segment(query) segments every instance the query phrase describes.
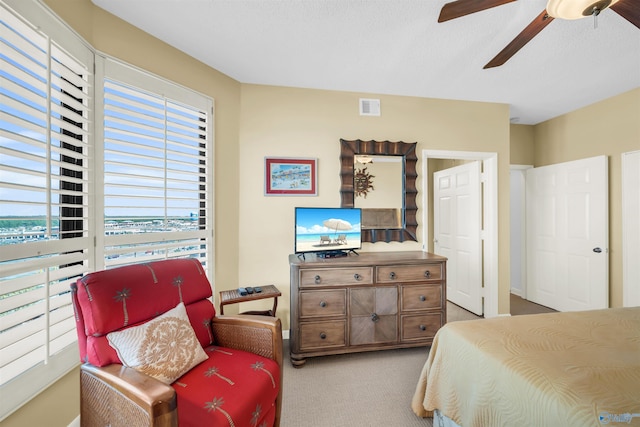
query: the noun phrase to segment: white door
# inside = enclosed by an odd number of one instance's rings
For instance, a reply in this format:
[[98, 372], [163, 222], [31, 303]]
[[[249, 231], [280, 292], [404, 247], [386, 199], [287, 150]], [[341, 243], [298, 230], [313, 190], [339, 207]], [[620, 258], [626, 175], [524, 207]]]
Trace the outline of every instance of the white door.
[[592, 158], [541, 167], [527, 170], [526, 186], [527, 224], [527, 296], [531, 301], [561, 311], [572, 311], [605, 308], [609, 307], [608, 294], [608, 161], [606, 155]]
[[623, 174], [622, 191], [622, 227], [623, 249], [622, 257], [623, 261], [623, 306], [640, 306], [640, 261], [640, 215], [640, 151], [622, 154], [622, 170]]
[[483, 315], [482, 294], [482, 259], [480, 234], [482, 225], [481, 200], [480, 162], [476, 161], [434, 173], [434, 253], [447, 257], [447, 299], [456, 304], [478, 315]]

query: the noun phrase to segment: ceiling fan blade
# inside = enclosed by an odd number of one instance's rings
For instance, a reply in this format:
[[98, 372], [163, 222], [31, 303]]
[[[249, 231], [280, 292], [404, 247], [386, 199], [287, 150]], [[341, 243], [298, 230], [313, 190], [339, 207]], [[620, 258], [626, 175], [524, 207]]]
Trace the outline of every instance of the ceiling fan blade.
[[445, 4], [442, 8], [437, 22], [442, 22], [484, 10], [511, 2], [516, 0], [458, 0]]
[[496, 67], [502, 65], [507, 61], [547, 26], [554, 18], [547, 14], [546, 10], [545, 10], [539, 15], [499, 53], [488, 63], [483, 67], [484, 69]]
[[621, 0], [609, 7], [627, 20], [640, 29], [640, 2], [633, 0]]

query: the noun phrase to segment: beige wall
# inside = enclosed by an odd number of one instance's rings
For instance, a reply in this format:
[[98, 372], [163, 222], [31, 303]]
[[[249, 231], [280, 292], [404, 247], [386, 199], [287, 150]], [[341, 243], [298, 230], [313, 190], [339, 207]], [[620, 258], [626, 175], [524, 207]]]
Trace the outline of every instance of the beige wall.
[[25, 427], [30, 426], [64, 427], [69, 425], [80, 414], [80, 395], [79, 384], [80, 380], [79, 369], [74, 369], [52, 385], [40, 393], [40, 394], [0, 423], [1, 427]]
[[621, 255], [622, 248], [621, 153], [640, 149], [640, 88], [639, 88], [534, 126], [535, 154], [534, 166], [540, 166], [603, 155], [607, 155], [609, 160], [609, 216], [610, 304], [613, 308], [622, 306], [622, 260]]
[[510, 164], [515, 165], [533, 165], [534, 163], [535, 148], [534, 133], [534, 126], [528, 125], [512, 125], [510, 127]]
[[[285, 330], [289, 325], [289, 273], [288, 256], [293, 250], [295, 206], [340, 206], [340, 169], [340, 139], [384, 140], [417, 142], [418, 174], [422, 169], [421, 159], [423, 150], [453, 150], [498, 152], [498, 164], [500, 201], [499, 210], [499, 270], [500, 290], [499, 313], [508, 313], [509, 265], [509, 196], [509, 110], [507, 105], [394, 96], [381, 96], [381, 117], [363, 117], [359, 115], [358, 100], [363, 94], [252, 85], [242, 85], [240, 152], [242, 167], [240, 178], [240, 262], [239, 277], [241, 285], [274, 284], [284, 293], [277, 308]], [[318, 197], [264, 197], [264, 156], [312, 157], [318, 159]], [[422, 177], [418, 177], [419, 242], [364, 244], [362, 251], [421, 250], [423, 244]], [[267, 307], [269, 302], [252, 304], [250, 308]]]

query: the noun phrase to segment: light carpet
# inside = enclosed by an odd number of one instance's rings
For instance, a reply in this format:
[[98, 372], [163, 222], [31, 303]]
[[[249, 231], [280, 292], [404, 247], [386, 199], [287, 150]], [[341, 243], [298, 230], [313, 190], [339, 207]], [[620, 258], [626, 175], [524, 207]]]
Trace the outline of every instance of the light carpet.
[[[428, 356], [429, 347], [391, 350], [309, 358], [303, 368], [293, 368], [289, 360], [289, 347], [286, 339], [284, 351], [284, 383], [281, 427], [417, 427], [432, 426], [432, 418], [418, 418], [411, 409], [410, 405], [421, 370]], [[512, 297], [512, 315], [554, 311], [521, 299]], [[479, 317], [451, 303], [447, 303], [447, 321], [472, 320]]]
[[[421, 370], [428, 356], [429, 347], [390, 350], [308, 358], [303, 368], [294, 368], [288, 358], [289, 354], [288, 339], [285, 343], [284, 383], [281, 427], [419, 427], [432, 426], [432, 418], [418, 418], [411, 409], [410, 405]], [[447, 309], [447, 321], [478, 319], [478, 317], [448, 302]]]
[[[429, 347], [402, 349], [309, 358], [303, 368], [293, 368], [287, 359], [285, 364], [282, 415], [281, 427], [365, 427], [372, 426], [415, 427], [432, 426], [432, 420], [416, 416], [411, 409], [410, 405], [421, 369], [427, 359]], [[285, 346], [285, 355], [288, 356], [288, 340]]]

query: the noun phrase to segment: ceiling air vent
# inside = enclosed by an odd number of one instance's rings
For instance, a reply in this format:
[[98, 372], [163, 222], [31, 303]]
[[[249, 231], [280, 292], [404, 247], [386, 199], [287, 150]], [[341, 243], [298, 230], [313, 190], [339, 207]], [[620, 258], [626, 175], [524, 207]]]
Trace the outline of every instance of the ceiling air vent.
[[366, 99], [360, 98], [359, 102], [360, 108], [360, 116], [380, 116], [380, 99]]

